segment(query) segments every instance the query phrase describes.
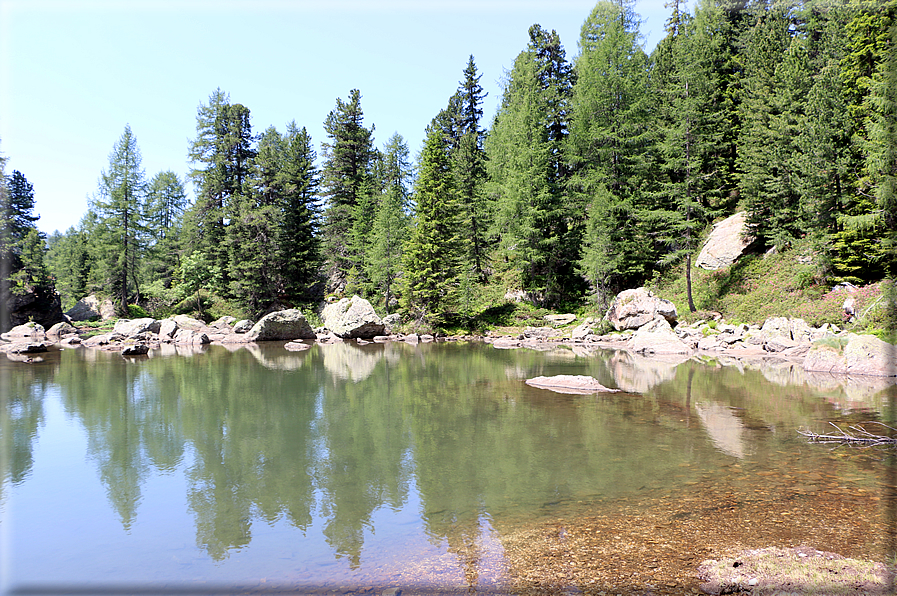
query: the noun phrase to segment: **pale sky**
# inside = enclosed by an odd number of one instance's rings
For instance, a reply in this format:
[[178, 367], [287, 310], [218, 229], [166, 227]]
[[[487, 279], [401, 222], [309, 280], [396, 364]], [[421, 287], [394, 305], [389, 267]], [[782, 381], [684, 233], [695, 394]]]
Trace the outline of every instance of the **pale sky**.
[[[188, 171], [187, 150], [195, 132], [197, 107], [218, 87], [250, 109], [254, 134], [272, 125], [283, 133], [289, 120], [307, 128], [320, 157], [324, 120], [339, 98], [346, 99], [353, 88], [360, 89], [366, 127], [375, 126], [375, 145], [381, 148], [395, 131], [404, 137], [414, 157], [419, 151], [427, 125], [457, 88], [470, 55], [474, 56], [486, 97], [482, 127], [488, 128], [500, 98], [500, 79], [528, 42], [528, 28], [535, 23], [558, 32], [571, 62], [578, 53], [579, 31], [595, 3], [591, 0], [316, 0], [0, 0], [0, 153], [7, 157], [6, 174], [19, 169], [34, 186], [39, 228], [44, 232], [63, 231], [80, 222], [114, 145], [129, 123], [141, 152], [147, 181], [160, 171], [172, 170], [184, 179]], [[647, 52], [661, 39], [668, 12], [663, 0], [635, 0]]]

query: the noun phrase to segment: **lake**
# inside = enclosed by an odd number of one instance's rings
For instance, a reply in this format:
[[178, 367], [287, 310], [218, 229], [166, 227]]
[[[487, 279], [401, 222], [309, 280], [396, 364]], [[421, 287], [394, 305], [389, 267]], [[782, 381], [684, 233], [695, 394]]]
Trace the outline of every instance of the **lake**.
[[[791, 362], [742, 363], [709, 359], [666, 361], [615, 351], [501, 350], [484, 343], [372, 344], [345, 342], [289, 353], [280, 344], [191, 348], [165, 346], [137, 359], [89, 349], [53, 350], [31, 365], [0, 359], [2, 589], [7, 593], [329, 593], [508, 592], [529, 587], [565, 593], [654, 589], [654, 593], [691, 593], [697, 563], [734, 546], [809, 545], [851, 556], [883, 557], [888, 517], [879, 491], [888, 474], [885, 452], [810, 444], [796, 432], [884, 419], [891, 382], [807, 374]], [[527, 377], [584, 373], [623, 394], [565, 395], [524, 385]]]

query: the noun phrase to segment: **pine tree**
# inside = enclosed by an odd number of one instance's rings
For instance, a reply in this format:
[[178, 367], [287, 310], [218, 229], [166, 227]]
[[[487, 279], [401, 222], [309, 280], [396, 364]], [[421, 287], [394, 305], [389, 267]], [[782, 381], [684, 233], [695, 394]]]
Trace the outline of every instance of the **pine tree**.
[[101, 267], [97, 273], [114, 297], [118, 311], [125, 316], [128, 312], [127, 308], [132, 286], [139, 297], [137, 273], [142, 248], [141, 237], [145, 229], [143, 218], [146, 189], [141, 154], [129, 125], [126, 125], [123, 133], [109, 157], [109, 169], [102, 172], [98, 192], [91, 204], [101, 219], [102, 236], [97, 238], [103, 244], [101, 260], [95, 265]]
[[460, 231], [459, 222], [460, 213], [453, 170], [447, 145], [440, 131], [431, 127], [421, 153], [414, 195], [416, 210], [413, 229], [405, 247], [402, 304], [403, 309], [420, 324], [435, 326], [441, 322], [453, 306], [458, 280], [458, 266], [463, 254], [459, 236]]

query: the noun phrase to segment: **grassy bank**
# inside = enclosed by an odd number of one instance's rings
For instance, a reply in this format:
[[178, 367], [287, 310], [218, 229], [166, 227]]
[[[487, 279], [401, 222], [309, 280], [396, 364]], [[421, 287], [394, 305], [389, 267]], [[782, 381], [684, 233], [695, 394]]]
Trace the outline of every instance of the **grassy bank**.
[[[797, 248], [781, 253], [748, 256], [729, 267], [714, 271], [692, 268], [692, 292], [697, 313], [689, 313], [684, 265], [678, 267], [650, 284], [649, 288], [658, 295], [674, 302], [682, 320], [689, 321], [706, 315], [706, 311], [718, 311], [730, 323], [761, 323], [768, 318], [779, 316], [801, 318], [813, 326], [831, 323], [856, 333], [872, 333], [884, 339], [892, 337], [896, 323], [894, 311], [895, 291], [893, 282], [882, 281], [862, 286], [852, 292], [843, 287], [837, 287], [819, 273], [822, 269], [810, 251]], [[847, 297], [855, 298], [857, 315], [853, 321], [848, 320], [842, 308]]]

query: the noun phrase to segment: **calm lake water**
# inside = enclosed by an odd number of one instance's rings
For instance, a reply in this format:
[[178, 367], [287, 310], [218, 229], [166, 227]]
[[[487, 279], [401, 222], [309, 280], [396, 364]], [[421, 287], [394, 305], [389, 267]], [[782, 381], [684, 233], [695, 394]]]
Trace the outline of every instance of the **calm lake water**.
[[[41, 362], [23, 364], [0, 359], [0, 433], [3, 457], [0, 508], [1, 588], [8, 593], [193, 592], [337, 589], [341, 592], [420, 586], [460, 591], [501, 587], [510, 575], [503, 540], [513, 532], [584, 512], [611, 515], [624, 502], [628, 509], [657, 494], [690, 495], [722, 480], [748, 485], [765, 476], [815, 474], [800, 485], [809, 496], [838, 485], [848, 493], [874, 493], [884, 477], [884, 456], [809, 444], [795, 432], [801, 427], [826, 432], [829, 420], [847, 423], [882, 419], [888, 382], [808, 375], [790, 363], [736, 366], [709, 361], [665, 362], [618, 352], [499, 350], [487, 344], [342, 344], [289, 353], [278, 345], [155, 350], [148, 357], [125, 359], [115, 353], [78, 349], [47, 353]], [[525, 386], [526, 377], [584, 373], [626, 393], [598, 395], [564, 395]], [[814, 481], [821, 469], [836, 482]]]

